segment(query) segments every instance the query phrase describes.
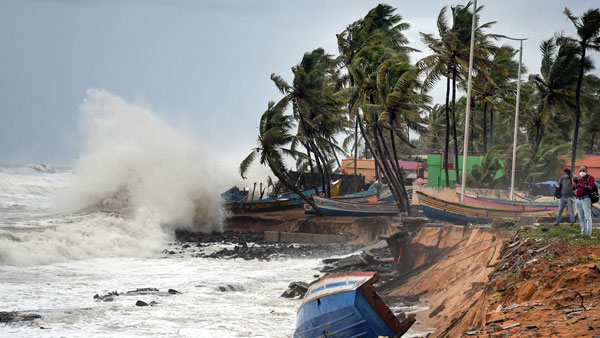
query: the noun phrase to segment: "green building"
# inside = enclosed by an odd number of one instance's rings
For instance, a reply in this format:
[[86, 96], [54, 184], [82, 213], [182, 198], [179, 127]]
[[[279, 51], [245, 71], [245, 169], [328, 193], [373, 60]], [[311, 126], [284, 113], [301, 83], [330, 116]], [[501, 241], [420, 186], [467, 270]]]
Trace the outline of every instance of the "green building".
[[[437, 186], [446, 187], [446, 181], [445, 170], [443, 167], [443, 155], [438, 153], [439, 154], [427, 154], [427, 170], [428, 172], [427, 185], [432, 186]], [[449, 187], [455, 187], [456, 183], [456, 172], [454, 169], [454, 156], [449, 156], [448, 160], [449, 172]], [[472, 169], [474, 165], [481, 165], [483, 156], [471, 155], [467, 157], [467, 176]], [[463, 156], [459, 154], [459, 176], [461, 173], [463, 160]]]

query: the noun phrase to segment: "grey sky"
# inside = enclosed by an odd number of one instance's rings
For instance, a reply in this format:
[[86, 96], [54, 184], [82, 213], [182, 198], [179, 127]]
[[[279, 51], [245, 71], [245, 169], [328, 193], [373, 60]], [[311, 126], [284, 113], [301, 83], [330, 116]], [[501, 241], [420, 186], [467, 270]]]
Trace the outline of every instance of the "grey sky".
[[[269, 101], [279, 99], [280, 95], [268, 77], [273, 71], [290, 80], [290, 67], [298, 63], [305, 52], [320, 47], [333, 54], [337, 53], [335, 34], [341, 32], [347, 25], [365, 15], [378, 1], [211, 0], [207, 1], [170, 0], [90, 1], [49, 0], [45, 1], [5, 0], [0, 3], [0, 163], [48, 163], [71, 166], [81, 150], [82, 136], [78, 129], [78, 108], [88, 88], [104, 89], [129, 101], [143, 104], [169, 123], [202, 140], [221, 152], [242, 159], [255, 143], [257, 121]], [[575, 32], [562, 12], [566, 5], [577, 15], [590, 8], [598, 6], [598, 2], [590, 0], [570, 1], [552, 0], [512, 1], [478, 1], [485, 6], [481, 20], [498, 22], [490, 32], [531, 39], [524, 44], [524, 61], [530, 72], [538, 72], [540, 59], [539, 42], [562, 30], [571, 35]], [[427, 52], [419, 39], [418, 32], [434, 32], [436, 18], [442, 6], [467, 2], [417, 1], [397, 1], [387, 1], [412, 27], [407, 33], [412, 46]], [[437, 102], [443, 101], [443, 89], [437, 88], [433, 94]], [[597, 53], [593, 57], [599, 67], [600, 57]], [[423, 56], [415, 53], [413, 60]]]

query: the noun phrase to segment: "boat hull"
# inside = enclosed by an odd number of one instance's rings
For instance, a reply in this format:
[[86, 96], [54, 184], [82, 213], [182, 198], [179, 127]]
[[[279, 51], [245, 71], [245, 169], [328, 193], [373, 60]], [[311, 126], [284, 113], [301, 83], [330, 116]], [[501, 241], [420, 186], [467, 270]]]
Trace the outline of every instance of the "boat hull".
[[[558, 207], [558, 203], [541, 203], [529, 202], [513, 201], [509, 201], [487, 198], [481, 198], [468, 195], [465, 194], [464, 200], [466, 204], [481, 207], [492, 208], [506, 210], [511, 210], [524, 212], [529, 211], [554, 211]], [[456, 195], [460, 197], [460, 193]]]
[[426, 206], [427, 205], [421, 205], [422, 210], [426, 217], [431, 219], [440, 220], [445, 222], [457, 224], [478, 223], [489, 223], [493, 220], [491, 218], [479, 217], [471, 217], [463, 215], [456, 213], [449, 212]]
[[299, 310], [294, 338], [339, 337], [371, 337], [375, 338], [380, 336], [399, 337], [407, 331], [415, 320], [411, 315], [401, 323], [375, 292], [372, 286], [378, 279], [378, 274], [370, 272], [361, 272], [357, 273], [344, 273], [327, 276], [312, 284], [307, 293], [306, 298]]
[[469, 223], [488, 223], [495, 218], [510, 218], [519, 217], [523, 215], [542, 216], [548, 215], [549, 211], [545, 210], [533, 211], [524, 211], [501, 209], [487, 208], [465, 205], [440, 199], [426, 194], [422, 192], [416, 192], [423, 211], [428, 218], [445, 221], [445, 222], [462, 224]]
[[[354, 203], [336, 200], [313, 195], [312, 197], [314, 202], [325, 215], [330, 216], [350, 216], [357, 217], [380, 216], [393, 216], [398, 214], [399, 210], [396, 204], [392, 203]], [[305, 206], [305, 211], [308, 211]]]

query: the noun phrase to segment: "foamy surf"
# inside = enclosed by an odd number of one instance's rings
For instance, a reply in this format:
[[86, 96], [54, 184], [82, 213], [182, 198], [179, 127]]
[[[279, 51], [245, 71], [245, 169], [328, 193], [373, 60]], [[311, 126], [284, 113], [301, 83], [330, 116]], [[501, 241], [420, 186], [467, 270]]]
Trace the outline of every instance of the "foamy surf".
[[104, 257], [150, 257], [160, 252], [172, 237], [174, 229], [185, 229], [204, 232], [221, 231], [224, 212], [221, 205], [220, 194], [227, 181], [212, 155], [199, 142], [167, 124], [146, 108], [133, 104], [105, 91], [90, 89], [80, 106], [82, 131], [85, 136], [84, 152], [76, 162], [73, 170], [60, 170], [48, 165], [29, 165], [18, 167], [0, 167], [0, 247], [0, 264], [26, 266]]

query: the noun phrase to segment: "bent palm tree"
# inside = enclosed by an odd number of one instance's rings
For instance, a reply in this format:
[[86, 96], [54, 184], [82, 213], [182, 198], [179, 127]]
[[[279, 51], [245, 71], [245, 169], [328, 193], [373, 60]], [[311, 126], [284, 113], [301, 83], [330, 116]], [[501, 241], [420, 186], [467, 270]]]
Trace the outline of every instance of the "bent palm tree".
[[284, 148], [293, 141], [294, 137], [290, 132], [291, 128], [293, 127], [292, 116], [282, 114], [283, 110], [272, 101], [268, 103], [268, 108], [261, 117], [259, 125], [259, 133], [257, 141], [258, 147], [254, 149], [240, 164], [240, 173], [243, 179], [251, 164], [260, 156], [260, 163], [269, 166], [273, 173], [285, 187], [291, 190], [317, 211], [318, 214], [323, 215], [323, 214], [313, 201], [307, 197], [297, 188], [289, 175], [284, 163], [284, 155], [289, 155], [293, 156], [298, 155], [292, 150]]

